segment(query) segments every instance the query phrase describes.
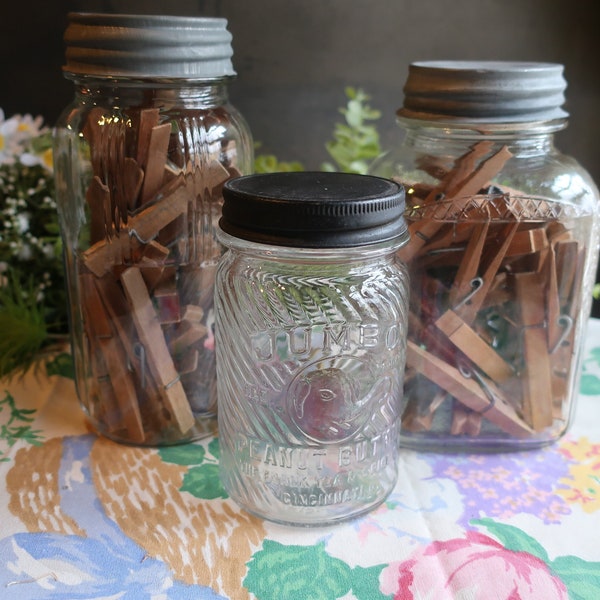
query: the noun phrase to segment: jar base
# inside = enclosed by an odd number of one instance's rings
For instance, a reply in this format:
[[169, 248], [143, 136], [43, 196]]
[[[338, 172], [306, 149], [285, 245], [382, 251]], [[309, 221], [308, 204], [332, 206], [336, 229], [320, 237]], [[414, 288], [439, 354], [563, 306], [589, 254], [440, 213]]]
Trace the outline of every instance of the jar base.
[[217, 418], [215, 414], [210, 416], [196, 418], [196, 423], [189, 432], [182, 436], [180, 432], [169, 435], [164, 432], [149, 432], [143, 441], [135, 441], [117, 432], [107, 430], [103, 425], [96, 422], [88, 417], [87, 419], [90, 429], [100, 436], [104, 437], [116, 443], [136, 447], [158, 448], [163, 447], [181, 445], [196, 442], [211, 436], [217, 435], [218, 431]]
[[234, 497], [230, 496], [233, 501], [242, 509], [246, 512], [254, 516], [269, 522], [284, 526], [308, 528], [329, 527], [345, 522], [357, 519], [371, 512], [384, 503], [389, 496], [393, 488], [382, 497], [367, 506], [358, 507], [351, 512], [337, 514], [325, 516], [316, 516], [308, 512], [311, 507], [307, 507], [305, 514], [299, 511], [287, 518], [282, 516], [281, 517], [249, 507]]
[[405, 437], [400, 439], [400, 448], [411, 451], [445, 454], [487, 454], [517, 452], [538, 450], [554, 444], [560, 439], [561, 436], [548, 439], [516, 440], [515, 439], [505, 440], [492, 439], [488, 440], [450, 440], [446, 438], [437, 440], [429, 438], [423, 439], [409, 438]]

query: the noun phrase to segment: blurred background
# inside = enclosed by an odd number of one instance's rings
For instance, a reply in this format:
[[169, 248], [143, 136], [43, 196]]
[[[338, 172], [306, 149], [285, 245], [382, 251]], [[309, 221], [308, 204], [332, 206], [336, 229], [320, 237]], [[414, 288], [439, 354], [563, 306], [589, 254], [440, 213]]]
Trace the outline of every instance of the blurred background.
[[[600, 184], [600, 63], [596, 41], [600, 18], [596, 0], [171, 0], [167, 3], [157, 0], [34, 0], [4, 4], [0, 27], [0, 53], [4, 57], [0, 104], [7, 118], [15, 113], [41, 114], [50, 126], [72, 98], [72, 84], [62, 77], [63, 49], [62, 39], [68, 11], [87, 11], [227, 17], [233, 38], [233, 62], [239, 77], [229, 86], [231, 101], [245, 116], [262, 153], [274, 154], [282, 161], [298, 160], [307, 168], [318, 168], [328, 157], [324, 143], [331, 138], [334, 123], [343, 119], [338, 109], [346, 104], [345, 86], [361, 87], [370, 97], [369, 104], [383, 113], [377, 124], [383, 148], [395, 143], [401, 134], [395, 123], [395, 112], [402, 102], [402, 88], [410, 61], [432, 59], [477, 59], [541, 61], [563, 63], [568, 84], [566, 109], [570, 114], [569, 127], [557, 135], [557, 144], [562, 151], [575, 157]], [[600, 316], [600, 306], [595, 301], [594, 314]]]

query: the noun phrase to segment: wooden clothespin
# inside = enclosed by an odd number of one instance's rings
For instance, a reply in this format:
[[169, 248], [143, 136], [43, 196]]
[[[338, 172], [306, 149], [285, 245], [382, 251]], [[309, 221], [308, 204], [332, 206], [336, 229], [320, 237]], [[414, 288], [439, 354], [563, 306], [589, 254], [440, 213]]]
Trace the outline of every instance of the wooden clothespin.
[[126, 199], [126, 204], [129, 211], [133, 211], [137, 206], [139, 197], [144, 179], [144, 171], [135, 160], [129, 157], [125, 157], [123, 164], [123, 171], [122, 175], [123, 179], [123, 192]]
[[489, 236], [479, 267], [480, 277], [480, 284], [477, 289], [477, 293], [472, 295], [467, 302], [462, 303], [455, 311], [466, 323], [471, 324], [475, 319], [484, 302], [487, 295], [494, 282], [497, 273], [501, 265], [507, 250], [518, 227], [518, 222], [511, 222], [504, 226], [500, 232], [497, 240], [489, 240]]
[[463, 435], [471, 437], [475, 437], [479, 435], [481, 430], [483, 415], [481, 414], [466, 408], [458, 403], [453, 406], [452, 421], [450, 429], [450, 433], [453, 435]]
[[183, 311], [181, 321], [171, 334], [168, 342], [170, 350], [173, 355], [180, 356], [184, 354], [194, 344], [207, 336], [208, 332], [207, 327], [201, 322], [204, 315], [204, 310], [199, 306], [191, 305], [187, 305]]
[[445, 362], [413, 342], [409, 340], [407, 344], [407, 365], [413, 368], [444, 390], [465, 406], [474, 411], [482, 414], [485, 418], [510, 435], [517, 437], [529, 437], [533, 432], [532, 428], [520, 418], [514, 409], [492, 382], [488, 383], [488, 393], [471, 377], [466, 377], [455, 367]]
[[[159, 231], [180, 215], [187, 211], [189, 196], [188, 191], [183, 183], [183, 177], [174, 182], [169, 183], [155, 199], [134, 213], [129, 219], [128, 227], [141, 243], [148, 243], [156, 237]], [[122, 243], [129, 243], [128, 235], [121, 235], [116, 238], [101, 240], [93, 245], [83, 253], [85, 265], [100, 278], [113, 266], [121, 263], [123, 255]]]
[[94, 176], [91, 181], [86, 193], [86, 200], [89, 207], [90, 221], [89, 229], [90, 243], [94, 244], [106, 238], [112, 228], [113, 221], [112, 219], [110, 190], [101, 180], [98, 176]]
[[147, 151], [146, 163], [144, 169], [144, 175], [141, 194], [141, 203], [144, 204], [152, 199], [159, 191], [164, 180], [164, 174], [167, 161], [169, 142], [171, 131], [171, 126], [169, 122], [164, 124], [154, 126], [151, 131]]
[[505, 381], [515, 374], [513, 368], [465, 322], [453, 310], [447, 310], [435, 323], [436, 327], [446, 335], [450, 341], [482, 371], [487, 374], [490, 378], [498, 383]]
[[450, 306], [455, 306], [461, 302], [473, 292], [473, 282], [478, 276], [479, 267], [489, 227], [489, 220], [474, 226], [471, 237], [467, 245], [463, 255], [456, 275], [449, 293], [449, 302]]
[[139, 117], [137, 143], [135, 158], [137, 163], [142, 170], [146, 170], [147, 165], [152, 132], [155, 127], [159, 125], [159, 119], [160, 117], [158, 108], [144, 108], [139, 113]]
[[127, 368], [127, 357], [124, 349], [114, 331], [111, 320], [107, 314], [94, 282], [94, 275], [83, 273], [80, 277], [82, 297], [87, 315], [86, 324], [91, 329], [88, 336], [91, 344], [97, 344], [103, 357], [106, 368], [106, 375], [109, 379], [119, 410], [122, 420], [122, 426], [126, 429], [131, 440], [138, 443], [144, 442], [145, 434], [135, 388], [131, 375]]
[[551, 426], [553, 422], [551, 376], [550, 358], [547, 337], [545, 306], [545, 290], [539, 273], [533, 273], [518, 273], [513, 275], [516, 293], [521, 319], [525, 365], [522, 377], [523, 385], [523, 405], [522, 410], [525, 419], [536, 432]]
[[127, 298], [130, 305], [132, 318], [140, 340], [144, 346], [147, 363], [151, 373], [158, 386], [162, 398], [182, 433], [186, 433], [194, 426], [195, 420], [165, 339], [161, 326], [139, 269], [135, 267], [130, 267], [121, 274], [121, 281]]
[[446, 391], [440, 390], [429, 400], [425, 402], [421, 398], [414, 402], [409, 401], [405, 411], [402, 416], [402, 427], [407, 430], [412, 432], [429, 431], [433, 423], [434, 414], [447, 399], [448, 395]]
[[554, 416], [559, 419], [565, 419], [571, 381], [571, 367], [575, 364], [574, 355], [577, 350], [574, 346], [574, 339], [577, 319], [580, 318], [580, 306], [581, 280], [583, 273], [584, 256], [577, 243], [563, 234], [552, 243], [552, 249], [548, 256], [546, 276], [548, 283], [546, 308], [548, 317], [548, 342], [552, 375], [552, 385]]
[[[126, 353], [128, 370], [132, 372], [137, 381], [136, 389], [143, 418], [161, 426], [168, 426], [169, 416], [165, 412], [163, 402], [160, 396], [158, 387], [148, 367], [145, 355], [145, 348], [138, 340], [129, 305], [121, 286], [113, 276], [109, 274], [101, 279], [95, 278], [94, 282], [106, 311]], [[147, 422], [147, 428], [151, 425]]]

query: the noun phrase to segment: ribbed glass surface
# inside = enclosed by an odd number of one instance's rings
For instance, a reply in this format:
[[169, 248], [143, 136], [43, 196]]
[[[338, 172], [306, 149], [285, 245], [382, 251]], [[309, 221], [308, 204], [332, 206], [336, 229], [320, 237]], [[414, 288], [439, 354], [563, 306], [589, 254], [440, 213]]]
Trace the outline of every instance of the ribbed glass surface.
[[246, 509], [271, 520], [308, 525], [328, 523], [363, 512], [382, 501], [393, 488], [397, 475], [397, 459], [407, 312], [407, 279], [405, 270], [392, 259], [389, 251], [375, 259], [344, 261], [342, 252], [335, 252], [333, 261], [301, 259], [292, 264], [232, 250], [220, 265], [216, 286], [217, 357], [222, 479], [231, 496]]

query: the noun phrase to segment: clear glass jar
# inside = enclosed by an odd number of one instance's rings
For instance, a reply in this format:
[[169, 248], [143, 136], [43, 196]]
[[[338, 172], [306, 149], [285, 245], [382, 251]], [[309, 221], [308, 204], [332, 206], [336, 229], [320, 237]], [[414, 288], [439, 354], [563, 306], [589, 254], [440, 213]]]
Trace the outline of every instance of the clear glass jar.
[[407, 322], [408, 284], [406, 269], [394, 253], [407, 241], [402, 187], [382, 178], [338, 173], [285, 173], [242, 177], [226, 183], [220, 239], [228, 249], [218, 267], [215, 295], [221, 480], [231, 497], [243, 508], [268, 520], [305, 526], [331, 523], [366, 512], [384, 500], [397, 481], [398, 441]]
[[65, 109], [56, 126], [54, 156], [59, 217], [64, 246], [70, 306], [72, 342], [78, 397], [95, 430], [117, 441], [145, 445], [170, 444], [194, 440], [216, 429], [216, 378], [213, 304], [214, 274], [223, 249], [214, 234], [221, 214], [223, 182], [252, 170], [253, 155], [251, 135], [243, 118], [227, 99], [227, 84], [232, 76], [230, 35], [223, 19], [84, 14], [69, 14], [65, 76], [75, 83], [75, 101]]
[[560, 64], [477, 62], [419, 62], [410, 66], [404, 105], [397, 113], [404, 135], [402, 142], [374, 162], [369, 172], [401, 182], [407, 190], [407, 218], [412, 241], [400, 250], [400, 257], [407, 262], [411, 277], [411, 306], [401, 443], [417, 449], [482, 451], [535, 448], [556, 440], [567, 431], [577, 400], [581, 353], [591, 302], [599, 248], [599, 192], [583, 167], [554, 147], [554, 134], [566, 126], [566, 114], [562, 109], [565, 85]]

